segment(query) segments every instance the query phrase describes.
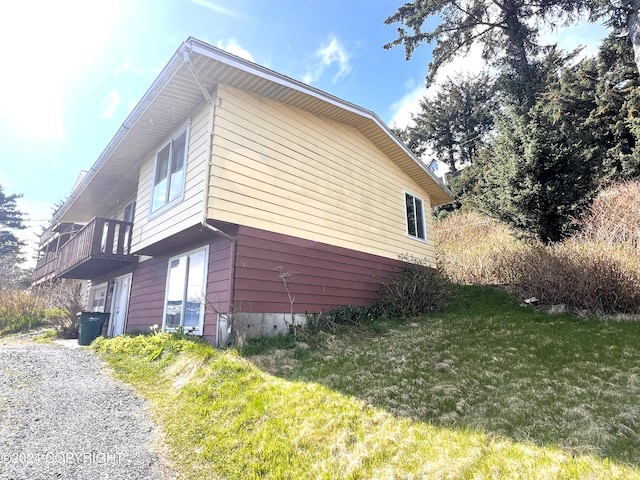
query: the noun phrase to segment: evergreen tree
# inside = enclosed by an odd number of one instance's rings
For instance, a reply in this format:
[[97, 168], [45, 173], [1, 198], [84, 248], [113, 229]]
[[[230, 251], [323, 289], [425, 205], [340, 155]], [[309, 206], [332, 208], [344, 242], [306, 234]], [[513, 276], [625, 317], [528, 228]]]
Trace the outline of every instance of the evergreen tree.
[[587, 11], [591, 21], [600, 21], [604, 20], [605, 25], [611, 28], [613, 34], [619, 37], [624, 36], [628, 39], [631, 48], [633, 61], [638, 72], [640, 73], [640, 0], [586, 0], [579, 2], [575, 2], [576, 11], [580, 12]]
[[634, 63], [631, 43], [628, 38], [612, 34], [603, 41], [597, 57], [592, 62], [595, 66], [594, 98], [595, 104], [587, 119], [586, 127], [593, 131], [601, 156], [601, 165], [599, 176], [601, 183], [609, 183], [622, 179], [637, 178], [640, 174], [640, 151], [637, 147], [640, 131], [640, 77]]
[[[595, 177], [599, 157], [594, 153], [594, 141], [591, 131], [585, 127], [585, 120], [594, 102], [593, 98], [589, 99], [588, 82], [575, 91], [569, 91], [563, 83], [572, 74], [571, 70], [555, 76], [556, 80], [549, 83], [548, 92], [540, 97], [534, 106], [525, 114], [514, 108], [506, 111], [498, 121], [498, 133], [493, 152], [493, 161], [479, 173], [477, 206], [483, 211], [531, 234], [545, 242], [559, 241], [576, 231], [578, 217], [590, 204], [595, 194], [597, 185]], [[582, 112], [576, 107], [578, 98], [584, 102]]]
[[[452, 188], [461, 187], [468, 198], [471, 190], [476, 196], [474, 203], [482, 210], [529, 232], [545, 242], [557, 241], [571, 234], [576, 228], [575, 219], [591, 202], [598, 182], [639, 176], [640, 172], [640, 151], [636, 147], [640, 126], [640, 91], [638, 87], [639, 50], [638, 11], [640, 0], [462, 0], [418, 0], [405, 4], [386, 20], [386, 24], [399, 23], [398, 38], [384, 47], [404, 45], [408, 60], [419, 45], [425, 42], [435, 44], [426, 83], [432, 82], [440, 67], [475, 44], [482, 45], [484, 59], [499, 72], [496, 85], [501, 101], [499, 126], [490, 153], [473, 172], [457, 177]], [[538, 33], [541, 25], [556, 27], [582, 19], [587, 12], [592, 21], [605, 18], [616, 34], [605, 41], [599, 57], [573, 65], [577, 51], [565, 54], [552, 45], [541, 45]], [[456, 150], [446, 149], [453, 135], [452, 118], [445, 115], [439, 139], [450, 160]], [[436, 25], [423, 32], [424, 25]], [[435, 110], [440, 106], [434, 103], [430, 107]], [[436, 18], [436, 24], [426, 20]]]
[[23, 217], [23, 213], [18, 210], [17, 205], [17, 199], [21, 197], [20, 195], [6, 195], [3, 190], [3, 186], [0, 183], [0, 289], [16, 286], [16, 283], [23, 287], [25, 273], [18, 267], [25, 261], [21, 251], [24, 244], [15, 234], [15, 230], [20, 230], [25, 228]]
[[20, 250], [24, 243], [17, 238], [14, 231], [26, 228], [23, 222], [23, 213], [18, 210], [17, 205], [17, 199], [22, 196], [15, 194], [9, 195], [5, 195], [2, 184], [0, 184], [0, 256], [6, 256], [20, 253]]
[[[543, 24], [552, 27], [558, 26], [574, 19], [579, 13], [579, 8], [584, 6], [583, 0], [468, 0], [464, 1], [448, 0], [417, 0], [405, 4], [385, 20], [386, 24], [400, 23], [397, 38], [383, 47], [387, 49], [400, 45], [404, 46], [407, 60], [411, 58], [416, 48], [423, 43], [435, 43], [427, 79], [427, 85], [434, 80], [441, 66], [449, 62], [459, 54], [467, 52], [476, 43], [481, 45], [483, 58], [507, 77], [515, 79], [510, 89], [515, 92], [511, 101], [525, 112], [535, 104], [536, 97], [541, 88], [538, 68], [534, 64], [534, 60], [545, 53], [547, 47], [539, 43], [539, 26]], [[435, 17], [440, 22], [430, 31], [422, 31], [427, 20]]]
[[459, 164], [469, 164], [474, 161], [479, 149], [486, 145], [487, 137], [493, 126], [493, 116], [497, 108], [493, 81], [486, 73], [473, 77], [459, 77], [447, 80], [439, 89], [433, 98], [424, 97], [421, 101], [419, 113], [412, 116], [413, 125], [406, 129], [406, 138], [418, 155], [434, 153], [439, 160], [448, 164], [451, 173], [455, 173]]

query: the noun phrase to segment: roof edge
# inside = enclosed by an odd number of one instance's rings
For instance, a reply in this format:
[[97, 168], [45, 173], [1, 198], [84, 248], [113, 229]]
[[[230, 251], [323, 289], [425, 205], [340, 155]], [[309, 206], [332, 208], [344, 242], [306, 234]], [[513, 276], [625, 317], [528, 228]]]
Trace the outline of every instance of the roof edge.
[[445, 184], [402, 142], [380, 118], [375, 112], [342, 99], [290, 77], [253, 62], [249, 61], [206, 43], [193, 37], [189, 37], [184, 43], [188, 45], [192, 51], [227, 64], [290, 88], [312, 96], [341, 108], [369, 119], [375, 123], [399, 147], [444, 191], [451, 201], [455, 200], [455, 196]]
[[[84, 177], [75, 186], [69, 197], [64, 203], [54, 214], [52, 218], [52, 223], [59, 221], [66, 213], [76, 198], [86, 189], [105, 162], [126, 136], [128, 132], [143, 115], [148, 107], [162, 91], [184, 64], [184, 54], [188, 52], [194, 52], [273, 82], [298, 91], [370, 120], [379, 128], [420, 167], [441, 190], [453, 201], [455, 197], [445, 184], [415, 155], [407, 147], [374, 112], [330, 94], [314, 87], [265, 67], [237, 56], [192, 37], [188, 37], [177, 49], [140, 100], [132, 110]], [[435, 205], [449, 203], [445, 201]]]
[[146, 109], [160, 93], [163, 89], [171, 80], [179, 68], [182, 64], [183, 53], [187, 48], [187, 43], [185, 40], [178, 48], [169, 60], [140, 100], [126, 118], [92, 166], [84, 175], [81, 181], [77, 182], [69, 197], [59, 209], [53, 214], [52, 223], [57, 222], [67, 211], [73, 200], [79, 196], [88, 186], [95, 175], [124, 138], [128, 132], [143, 115]]

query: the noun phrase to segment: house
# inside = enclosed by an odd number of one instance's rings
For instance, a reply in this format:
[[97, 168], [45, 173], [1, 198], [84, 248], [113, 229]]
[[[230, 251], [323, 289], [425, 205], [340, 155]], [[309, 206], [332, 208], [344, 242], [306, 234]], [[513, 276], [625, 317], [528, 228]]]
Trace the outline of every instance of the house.
[[[444, 185], [447, 185], [448, 183], [447, 179], [451, 171], [451, 168], [449, 164], [441, 160], [437, 159], [433, 159], [428, 165], [428, 167], [434, 174], [437, 178], [441, 180]], [[471, 163], [466, 161], [456, 161], [456, 172], [453, 173], [459, 172], [464, 169], [471, 166]]]
[[431, 170], [437, 178], [441, 180], [443, 184], [447, 184], [446, 178], [448, 173], [450, 172], [450, 167], [447, 163], [442, 161], [438, 159], [433, 159], [428, 165], [429, 170]]
[[430, 208], [453, 200], [450, 191], [397, 139], [374, 113], [194, 39], [190, 37], [181, 45], [88, 172], [54, 216], [52, 226], [43, 236], [33, 284], [63, 277], [91, 281], [87, 309], [110, 312], [108, 336], [157, 325], [167, 330], [182, 328], [217, 345], [226, 344], [231, 323], [251, 336], [283, 331], [291, 320], [304, 320], [306, 314], [348, 304], [364, 304], [375, 299], [378, 285], [375, 277], [385, 278], [399, 262], [398, 255], [407, 254], [434, 261]]

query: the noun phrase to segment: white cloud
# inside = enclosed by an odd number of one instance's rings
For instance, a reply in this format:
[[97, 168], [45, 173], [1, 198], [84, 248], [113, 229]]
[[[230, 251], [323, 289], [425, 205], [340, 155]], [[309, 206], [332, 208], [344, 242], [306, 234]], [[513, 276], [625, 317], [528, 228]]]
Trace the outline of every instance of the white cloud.
[[316, 62], [309, 68], [302, 78], [303, 82], [309, 84], [318, 81], [326, 69], [336, 63], [338, 71], [333, 77], [334, 84], [340, 77], [348, 74], [351, 70], [351, 66], [349, 62], [350, 58], [349, 54], [337, 38], [331, 33], [327, 44], [323, 44], [315, 53]]
[[419, 101], [426, 95], [427, 91], [424, 86], [419, 86], [410, 90], [400, 99], [391, 105], [391, 117], [388, 123], [391, 127], [398, 128], [406, 128], [411, 122], [411, 115], [417, 113], [419, 110]]
[[244, 59], [255, 63], [254, 57], [247, 50], [240, 46], [233, 37], [225, 42], [221, 40], [217, 42], [217, 47], [239, 57]]
[[112, 118], [121, 100], [119, 95], [116, 90], [111, 90], [106, 98], [102, 101], [101, 108], [103, 109], [103, 113], [101, 114], [101, 118], [106, 119]]
[[132, 64], [131, 60], [126, 60], [121, 66], [117, 67], [114, 71], [114, 76], [118, 76], [122, 73], [127, 71], [131, 68]]
[[236, 11], [216, 4], [216, 3], [206, 0], [189, 0], [194, 4], [201, 6], [210, 10], [214, 12], [242, 20], [245, 20], [244, 16], [240, 13]]
[[87, 66], [99, 59], [102, 48], [110, 39], [118, 8], [117, 2], [88, 2], [84, 0], [32, 0], [5, 2], [0, 9], [3, 19], [0, 35], [0, 54], [6, 67], [0, 77], [0, 124], [21, 139], [51, 142], [65, 140], [65, 122], [64, 113], [75, 88]]
[[112, 118], [117, 108], [121, 101], [119, 94], [116, 90], [111, 90], [106, 98], [102, 102], [101, 106], [103, 111], [101, 118], [106, 119]]

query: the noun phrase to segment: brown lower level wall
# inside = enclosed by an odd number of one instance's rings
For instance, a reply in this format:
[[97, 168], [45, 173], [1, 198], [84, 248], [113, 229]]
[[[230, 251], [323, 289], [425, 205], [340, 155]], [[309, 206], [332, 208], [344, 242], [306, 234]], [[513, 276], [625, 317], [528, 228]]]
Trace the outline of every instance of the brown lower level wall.
[[185, 244], [180, 248], [176, 249], [172, 248], [168, 251], [140, 263], [136, 266], [133, 276], [127, 321], [127, 331], [138, 330], [147, 332], [152, 325], [162, 326], [168, 264], [169, 258], [209, 244], [209, 257], [207, 287], [207, 305], [204, 322], [203, 337], [212, 343], [216, 344], [216, 339], [218, 311], [227, 313], [229, 301], [230, 242], [224, 238], [212, 236], [207, 241], [199, 240]]
[[215, 345], [218, 329], [218, 312], [225, 314], [231, 310], [240, 318], [250, 318], [254, 328], [256, 322], [269, 323], [268, 327], [253, 329], [262, 332], [281, 331], [284, 319], [292, 311], [297, 314], [316, 313], [345, 305], [362, 305], [375, 301], [380, 279], [387, 278], [399, 261], [293, 237], [242, 226], [232, 228], [236, 241], [233, 245], [228, 239], [212, 234], [204, 237], [202, 232], [186, 242], [167, 239], [165, 252], [162, 245], [157, 245], [154, 256], [136, 265], [133, 274], [126, 329], [148, 332], [151, 325], [162, 325], [168, 262], [169, 258], [209, 244], [209, 256], [206, 310], [203, 337]]
[[[363, 305], [375, 301], [379, 287], [379, 279], [387, 278], [396, 266], [400, 264], [399, 260], [386, 258], [338, 247], [248, 227], [239, 226], [236, 248], [234, 295], [234, 311], [249, 313], [289, 313], [292, 307], [287, 287], [291, 296], [294, 313], [315, 313], [346, 305]], [[284, 284], [281, 274], [285, 275], [287, 285]]]

